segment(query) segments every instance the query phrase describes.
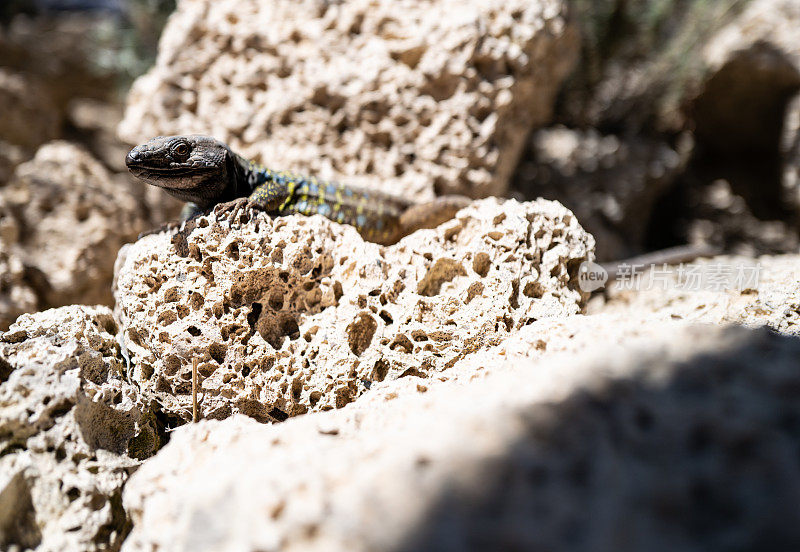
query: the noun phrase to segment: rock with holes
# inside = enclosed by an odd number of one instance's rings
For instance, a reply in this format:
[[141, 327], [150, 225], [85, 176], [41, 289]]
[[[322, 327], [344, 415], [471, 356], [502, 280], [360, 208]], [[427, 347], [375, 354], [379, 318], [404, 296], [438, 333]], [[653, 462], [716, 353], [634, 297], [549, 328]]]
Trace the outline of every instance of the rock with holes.
[[474, 196], [503, 194], [529, 130], [549, 120], [555, 94], [577, 57], [577, 32], [565, 19], [566, 2], [559, 0], [444, 0], [398, 3], [391, 0], [356, 0], [347, 2], [231, 0], [180, 2], [163, 33], [156, 67], [134, 84], [120, 132], [129, 141], [140, 142], [158, 134], [207, 133], [229, 143], [236, 151], [274, 167], [376, 187], [420, 199], [432, 197], [433, 192], [459, 192]]
[[771, 333], [625, 315], [539, 320], [497, 346], [458, 363], [453, 370], [465, 376], [459, 381], [427, 383], [416, 378], [387, 382], [343, 410], [312, 414], [267, 427], [239, 417], [179, 428], [168, 445], [133, 476], [122, 498], [135, 526], [122, 551], [209, 550], [223, 542], [232, 550], [564, 550], [572, 552], [760, 549], [767, 534], [770, 550], [793, 550], [800, 540], [796, 505], [800, 499], [797, 451], [800, 446], [800, 373], [797, 369], [798, 340]]
[[69, 306], [20, 317], [0, 339], [0, 546], [3, 550], [78, 551], [106, 550], [118, 547], [130, 526], [121, 506], [121, 490], [129, 475], [143, 459], [153, 454], [160, 444], [154, 421], [140, 397], [137, 388], [125, 380], [123, 363], [115, 337], [116, 326], [110, 310], [105, 307]]
[[[148, 216], [140, 185], [116, 178], [85, 150], [67, 142], [52, 142], [40, 148], [34, 159], [18, 166], [11, 181], [0, 189], [0, 259], [6, 257], [15, 274], [20, 274], [14, 285], [0, 286], [0, 322], [13, 320], [14, 315], [39, 308], [55, 307], [73, 303], [112, 303], [111, 286], [114, 260], [121, 245], [136, 238], [139, 233], [148, 228]], [[0, 281], [10, 277], [4, 273]]]
[[405, 377], [447, 378], [448, 369], [462, 358], [539, 319], [579, 313], [586, 298], [574, 281], [578, 265], [592, 255], [593, 238], [584, 232], [572, 213], [556, 202], [541, 200], [523, 203], [490, 199], [474, 203], [437, 229], [419, 231], [388, 248], [363, 241], [353, 227], [342, 226], [321, 217], [288, 216], [273, 219], [261, 212], [237, 221], [218, 220], [214, 214], [199, 217], [175, 235], [151, 235], [123, 249], [118, 259], [115, 293], [125, 344], [134, 365], [134, 377], [144, 392], [156, 395], [169, 415], [189, 418], [191, 411], [191, 366], [198, 360], [202, 417], [223, 418], [237, 411], [261, 420], [280, 420], [304, 412], [342, 407], [367, 391], [373, 383]]

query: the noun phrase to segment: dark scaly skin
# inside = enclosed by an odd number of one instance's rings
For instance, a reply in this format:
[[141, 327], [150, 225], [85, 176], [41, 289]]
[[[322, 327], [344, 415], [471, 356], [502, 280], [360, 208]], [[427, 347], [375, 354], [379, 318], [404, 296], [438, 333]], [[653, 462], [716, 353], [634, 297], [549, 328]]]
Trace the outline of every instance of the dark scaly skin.
[[273, 171], [237, 155], [225, 144], [206, 135], [157, 137], [132, 149], [125, 160], [131, 173], [148, 183], [162, 188], [172, 195], [189, 203], [183, 217], [188, 218], [223, 203], [221, 211], [240, 209], [244, 204], [241, 198], [247, 198], [246, 205], [277, 216], [299, 213], [305, 215], [320, 214], [334, 221], [354, 226], [367, 240], [383, 244], [391, 244], [417, 229], [434, 227], [451, 218], [471, 200], [461, 196], [444, 196], [427, 203], [417, 204], [395, 196], [346, 186], [286, 172]]

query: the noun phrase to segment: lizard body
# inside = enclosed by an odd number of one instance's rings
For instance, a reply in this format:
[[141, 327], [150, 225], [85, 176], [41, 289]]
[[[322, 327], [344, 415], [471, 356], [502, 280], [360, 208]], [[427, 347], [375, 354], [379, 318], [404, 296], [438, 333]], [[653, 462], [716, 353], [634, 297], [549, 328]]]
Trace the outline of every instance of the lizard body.
[[305, 215], [319, 214], [337, 222], [354, 226], [366, 240], [389, 245], [418, 229], [434, 227], [453, 217], [457, 211], [469, 203], [471, 199], [461, 196], [442, 196], [426, 203], [415, 203], [400, 197], [374, 191], [370, 191], [282, 171], [274, 171], [244, 158], [233, 152], [226, 144], [205, 135], [157, 137], [132, 149], [126, 158], [126, 164], [131, 173], [150, 184], [163, 188], [172, 195], [189, 203], [185, 219], [217, 205], [247, 198], [247, 205], [277, 216], [299, 213]]

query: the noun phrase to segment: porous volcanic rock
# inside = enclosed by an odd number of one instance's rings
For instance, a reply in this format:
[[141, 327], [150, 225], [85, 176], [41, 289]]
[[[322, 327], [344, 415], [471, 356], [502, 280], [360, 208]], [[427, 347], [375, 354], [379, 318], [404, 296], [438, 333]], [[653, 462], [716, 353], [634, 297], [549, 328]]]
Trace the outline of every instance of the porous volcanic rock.
[[323, 178], [340, 178], [359, 185], [368, 185], [419, 199], [429, 199], [435, 192], [460, 192], [471, 196], [503, 194], [530, 129], [549, 120], [555, 93], [577, 57], [577, 33], [565, 20], [566, 3], [559, 0], [440, 0], [422, 3], [363, 0], [335, 2], [281, 0], [267, 3], [254, 0], [180, 2], [163, 33], [156, 66], [134, 84], [120, 132], [128, 141], [138, 142], [160, 134], [207, 133], [227, 142], [238, 152], [276, 168], [312, 173]]
[[33, 303], [28, 292], [15, 291], [22, 285], [35, 293], [38, 309], [74, 303], [112, 303], [111, 286], [114, 260], [121, 245], [136, 238], [139, 233], [148, 228], [146, 211], [143, 207], [142, 185], [116, 179], [96, 160], [83, 149], [67, 142], [52, 142], [40, 148], [33, 160], [19, 165], [11, 181], [0, 190], [0, 251], [16, 274], [23, 278], [14, 277], [12, 284], [0, 287], [4, 308], [6, 320], [19, 310], [28, 310]]
[[[766, 539], [776, 549], [793, 549], [800, 540], [795, 505], [800, 498], [800, 480], [795, 460], [800, 437], [797, 420], [800, 409], [793, 390], [800, 382], [796, 361], [800, 348], [796, 340], [768, 332], [631, 318], [577, 316], [558, 321], [542, 320], [524, 328], [501, 345], [459, 362], [471, 374], [460, 381], [428, 382], [415, 378], [388, 382], [342, 410], [312, 414], [267, 427], [241, 417], [186, 426], [174, 432], [171, 442], [133, 476], [122, 498], [135, 526], [122, 550], [432, 550], [543, 549], [576, 551], [613, 550], [626, 551], [725, 550], [730, 543], [758, 548]], [[570, 336], [589, 347], [533, 361], [548, 344], [553, 323], [568, 344]]]
[[142, 459], [153, 454], [159, 443], [154, 424], [135, 387], [124, 379], [124, 366], [115, 337], [116, 325], [108, 307], [71, 306], [21, 316], [0, 339], [0, 548], [7, 550], [61, 551], [66, 550], [106, 550], [118, 547], [130, 526], [121, 506], [121, 490], [129, 475]]
[[252, 213], [233, 224], [212, 214], [198, 218], [176, 235], [152, 235], [122, 249], [117, 263], [115, 295], [126, 348], [135, 367], [134, 380], [148, 393], [155, 394], [168, 414], [188, 418], [191, 411], [191, 360], [199, 360], [202, 416], [221, 419], [237, 411], [261, 420], [281, 420], [300, 413], [342, 407], [364, 393], [376, 382], [406, 377], [447, 378], [448, 370], [460, 359], [537, 320], [580, 312], [587, 297], [575, 285], [578, 265], [592, 256], [593, 238], [584, 232], [571, 212], [558, 203], [542, 200], [524, 203], [491, 199], [476, 202], [436, 229], [417, 232], [388, 248], [363, 241], [353, 227], [339, 225], [319, 216], [271, 218], [263, 213]]

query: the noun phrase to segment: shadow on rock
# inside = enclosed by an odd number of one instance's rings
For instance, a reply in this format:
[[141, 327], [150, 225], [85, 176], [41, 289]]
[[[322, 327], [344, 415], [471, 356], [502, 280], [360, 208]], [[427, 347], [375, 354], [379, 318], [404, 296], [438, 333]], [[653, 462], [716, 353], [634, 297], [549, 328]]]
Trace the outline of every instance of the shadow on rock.
[[799, 340], [763, 331], [731, 330], [723, 334], [731, 346], [682, 358], [656, 350], [640, 360], [632, 378], [607, 380], [574, 393], [560, 404], [519, 408], [510, 423], [521, 424], [520, 438], [506, 451], [482, 463], [468, 485], [453, 485], [437, 500], [423, 524], [398, 550], [787, 550], [800, 548], [800, 515], [796, 506], [800, 497], [798, 450], [800, 446], [800, 373], [795, 362], [800, 352]]

